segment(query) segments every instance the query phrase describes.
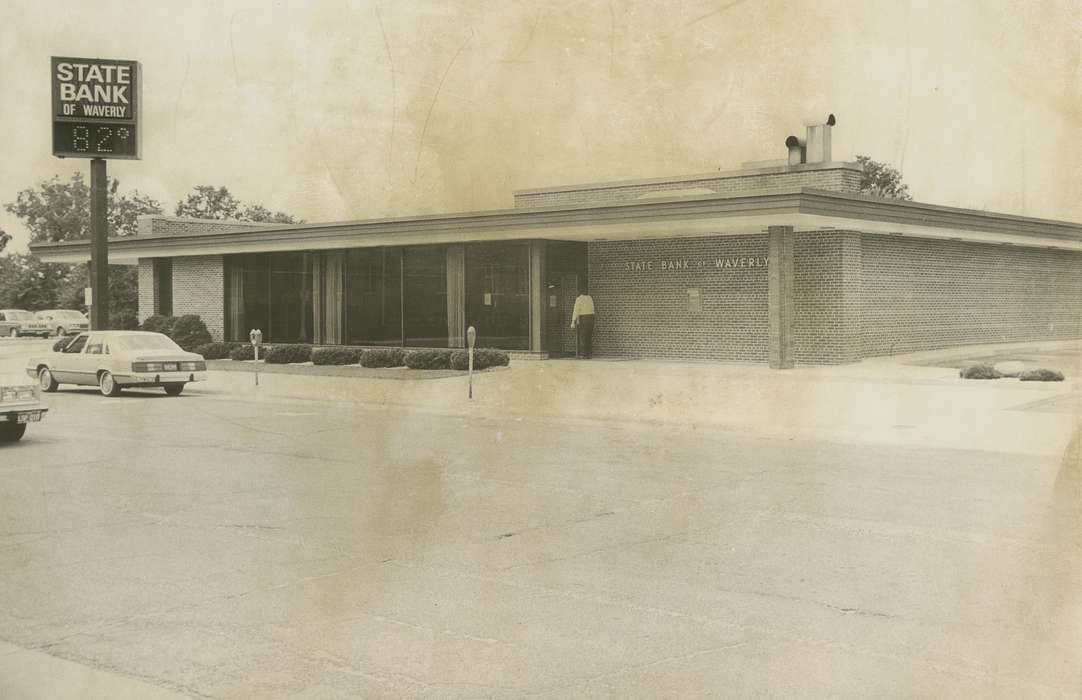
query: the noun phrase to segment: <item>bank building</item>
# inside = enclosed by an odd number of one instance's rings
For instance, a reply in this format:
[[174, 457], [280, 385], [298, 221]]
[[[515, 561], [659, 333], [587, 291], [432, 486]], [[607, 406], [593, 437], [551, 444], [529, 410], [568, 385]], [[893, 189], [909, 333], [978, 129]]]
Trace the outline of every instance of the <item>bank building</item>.
[[[249, 329], [261, 328], [265, 342], [356, 346], [463, 347], [468, 325], [476, 328], [479, 346], [508, 349], [521, 357], [543, 358], [575, 354], [570, 315], [576, 294], [588, 288], [596, 303], [595, 356], [766, 363], [773, 367], [850, 363], [864, 358], [967, 344], [1082, 338], [1082, 224], [888, 199], [861, 194], [859, 164], [831, 160], [832, 117], [785, 141], [789, 158], [694, 176], [568, 185], [515, 191], [511, 209], [330, 223], [283, 225], [151, 216], [139, 219], [139, 235], [110, 239], [110, 262], [138, 265], [140, 316], [198, 314], [217, 340], [247, 341]], [[33, 244], [32, 251], [48, 262], [82, 263], [89, 259], [88, 241]]]

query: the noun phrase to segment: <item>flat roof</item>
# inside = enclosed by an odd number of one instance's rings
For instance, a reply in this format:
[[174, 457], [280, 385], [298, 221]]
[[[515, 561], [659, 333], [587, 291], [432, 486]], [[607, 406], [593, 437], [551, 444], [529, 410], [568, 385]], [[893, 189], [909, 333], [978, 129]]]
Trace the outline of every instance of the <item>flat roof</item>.
[[692, 175], [672, 176], [625, 180], [583, 183], [514, 190], [513, 195], [529, 195], [564, 192], [603, 190], [680, 183], [692, 185], [697, 182], [774, 175], [790, 175], [794, 173], [823, 171], [828, 170], [847, 170], [861, 172], [861, 166], [856, 162], [822, 162], [814, 163], [767, 165], [751, 164], [752, 167]]
[[[110, 238], [110, 261], [131, 263], [142, 257], [175, 257], [240, 253], [507, 240], [542, 239], [578, 241], [750, 234], [765, 231], [767, 226], [788, 225], [801, 232], [827, 229], [1077, 250], [1082, 250], [1082, 224], [801, 187], [755, 192], [675, 197], [601, 203], [595, 202], [536, 207], [321, 223], [267, 225], [245, 230], [203, 231]], [[81, 262], [89, 259], [89, 240], [31, 244], [31, 250], [47, 262]]]

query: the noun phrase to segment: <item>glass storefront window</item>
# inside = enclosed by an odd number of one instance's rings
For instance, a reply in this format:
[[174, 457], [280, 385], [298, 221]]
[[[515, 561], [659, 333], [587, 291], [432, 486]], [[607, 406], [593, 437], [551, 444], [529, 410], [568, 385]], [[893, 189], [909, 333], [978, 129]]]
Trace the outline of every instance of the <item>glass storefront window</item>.
[[282, 253], [270, 255], [269, 286], [270, 315], [269, 334], [265, 333], [265, 339], [270, 342], [311, 342], [313, 326], [312, 303], [311, 265], [306, 253]]
[[346, 289], [346, 343], [360, 345], [386, 345], [399, 346], [402, 342], [401, 307], [401, 250], [392, 248], [371, 248], [347, 251], [345, 265]]
[[243, 291], [241, 307], [244, 315], [243, 322], [234, 331], [235, 339], [246, 341], [250, 330], [259, 328], [266, 333], [269, 329], [270, 308], [269, 303], [269, 270], [266, 255], [245, 255], [239, 262], [238, 266], [242, 275], [239, 282]]
[[529, 349], [529, 243], [469, 244], [466, 249], [466, 326], [472, 325], [477, 329], [477, 346], [507, 349]]
[[530, 244], [518, 242], [440, 246], [384, 247], [322, 252], [274, 253], [228, 256], [226, 271], [226, 302], [227, 324], [231, 339], [245, 341], [250, 328], [261, 328], [268, 343], [341, 343], [370, 346], [465, 347], [465, 328], [472, 324], [478, 332], [478, 346], [528, 350], [530, 333]]
[[405, 344], [409, 346], [438, 347], [448, 347], [447, 263], [445, 247], [413, 247], [403, 249], [403, 299]]

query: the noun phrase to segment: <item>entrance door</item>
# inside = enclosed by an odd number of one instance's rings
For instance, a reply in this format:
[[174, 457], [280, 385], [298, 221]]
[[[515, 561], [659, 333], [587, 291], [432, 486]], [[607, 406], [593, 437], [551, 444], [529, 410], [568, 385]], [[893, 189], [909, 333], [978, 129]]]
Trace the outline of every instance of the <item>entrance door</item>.
[[547, 288], [544, 302], [547, 307], [547, 339], [546, 348], [552, 356], [574, 356], [576, 351], [576, 332], [570, 328], [570, 324], [575, 301], [579, 288], [579, 274], [565, 274], [560, 277], [558, 283]]

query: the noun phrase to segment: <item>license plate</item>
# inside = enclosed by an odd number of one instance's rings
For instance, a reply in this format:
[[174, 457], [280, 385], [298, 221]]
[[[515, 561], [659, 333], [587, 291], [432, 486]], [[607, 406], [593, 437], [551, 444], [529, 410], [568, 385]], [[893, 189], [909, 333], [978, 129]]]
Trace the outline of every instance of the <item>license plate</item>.
[[31, 413], [26, 413], [18, 414], [16, 418], [16, 422], [18, 423], [37, 422], [41, 420], [41, 412], [33, 412]]
[[163, 371], [177, 371], [178, 367], [177, 363], [163, 363]]

